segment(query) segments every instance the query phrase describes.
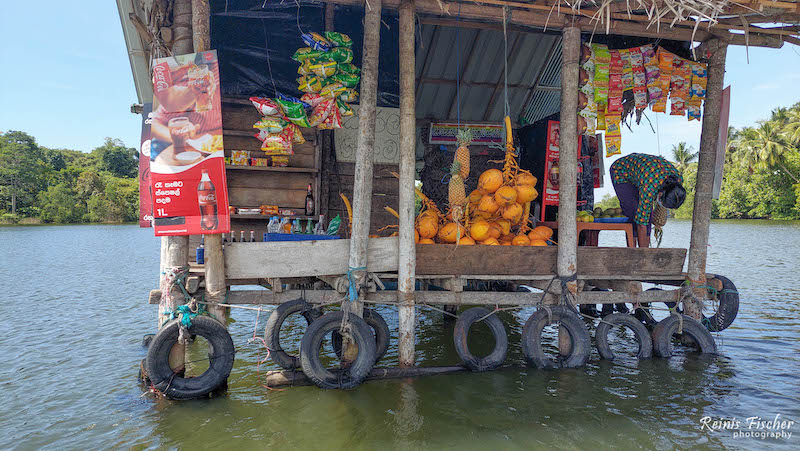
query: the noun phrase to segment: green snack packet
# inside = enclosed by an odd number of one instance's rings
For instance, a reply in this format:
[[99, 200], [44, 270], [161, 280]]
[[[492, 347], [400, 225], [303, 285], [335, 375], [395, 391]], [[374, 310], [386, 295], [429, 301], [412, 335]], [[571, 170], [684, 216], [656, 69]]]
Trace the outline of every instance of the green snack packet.
[[279, 99], [275, 99], [280, 105], [289, 121], [301, 127], [309, 128], [310, 126], [307, 117], [304, 105], [301, 103], [293, 102], [277, 98]]
[[338, 65], [339, 72], [356, 75], [360, 75], [361, 69], [353, 64], [351, 63], [343, 63]]
[[327, 231], [327, 235], [336, 235], [338, 232], [340, 227], [341, 221], [340, 215], [338, 215], [330, 221]]
[[353, 51], [346, 47], [337, 47], [332, 49], [328, 52], [326, 56], [335, 61], [342, 64], [351, 62], [353, 58]]
[[334, 80], [340, 83], [344, 86], [350, 88], [355, 88], [358, 84], [360, 80], [360, 76], [346, 73], [338, 73], [330, 77]]
[[346, 88], [345, 91], [338, 95], [338, 99], [339, 99], [345, 102], [353, 102], [357, 100], [358, 96], [358, 92], [351, 88]]
[[337, 108], [339, 109], [340, 114], [342, 117], [346, 117], [353, 116], [354, 112], [350, 106], [350, 105], [345, 102], [341, 101], [343, 100], [336, 99]]
[[292, 59], [299, 62], [302, 62], [307, 59], [312, 58], [317, 58], [323, 56], [326, 52], [319, 50], [312, 49], [311, 47], [303, 47], [305, 48], [300, 48], [293, 54]]
[[351, 48], [353, 44], [351, 38], [347, 35], [342, 33], [336, 32], [326, 31], [324, 34], [326, 39], [336, 47], [342, 47]]

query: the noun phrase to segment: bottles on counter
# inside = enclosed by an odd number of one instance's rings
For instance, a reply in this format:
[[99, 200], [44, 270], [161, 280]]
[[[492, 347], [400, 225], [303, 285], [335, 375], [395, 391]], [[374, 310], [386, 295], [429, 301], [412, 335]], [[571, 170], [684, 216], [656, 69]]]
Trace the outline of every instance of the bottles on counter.
[[313, 233], [319, 235], [325, 235], [326, 233], [325, 223], [325, 219], [324, 215], [320, 215], [319, 220], [316, 225]]
[[312, 188], [312, 184], [308, 184], [307, 195], [305, 201], [305, 216], [313, 216], [314, 214], [315, 204], [313, 196]]

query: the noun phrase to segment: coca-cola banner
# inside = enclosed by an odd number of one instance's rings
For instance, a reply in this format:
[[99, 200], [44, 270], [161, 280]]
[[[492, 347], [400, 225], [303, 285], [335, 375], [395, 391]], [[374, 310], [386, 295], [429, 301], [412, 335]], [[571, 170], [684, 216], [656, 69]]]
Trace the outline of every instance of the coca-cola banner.
[[153, 71], [154, 102], [150, 131], [149, 155], [153, 223], [156, 236], [226, 233], [230, 231], [230, 226], [222, 133], [219, 69], [216, 50], [206, 52], [155, 59]]
[[152, 121], [152, 103], [147, 103], [143, 105], [142, 118], [142, 127], [139, 151], [139, 194], [140, 199], [139, 218], [139, 223], [140, 227], [145, 228], [151, 227], [153, 218], [152, 201], [152, 188], [150, 180], [150, 150], [151, 144], [150, 129], [150, 125]]

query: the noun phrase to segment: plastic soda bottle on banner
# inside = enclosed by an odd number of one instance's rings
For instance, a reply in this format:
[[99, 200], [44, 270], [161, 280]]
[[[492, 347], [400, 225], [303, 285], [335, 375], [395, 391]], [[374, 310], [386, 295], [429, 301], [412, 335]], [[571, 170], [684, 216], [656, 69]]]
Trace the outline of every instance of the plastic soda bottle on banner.
[[207, 230], [213, 230], [217, 228], [219, 223], [218, 216], [218, 211], [216, 193], [215, 187], [210, 180], [207, 170], [203, 169], [202, 172], [201, 180], [198, 186], [198, 202], [200, 210], [200, 224], [202, 229]]

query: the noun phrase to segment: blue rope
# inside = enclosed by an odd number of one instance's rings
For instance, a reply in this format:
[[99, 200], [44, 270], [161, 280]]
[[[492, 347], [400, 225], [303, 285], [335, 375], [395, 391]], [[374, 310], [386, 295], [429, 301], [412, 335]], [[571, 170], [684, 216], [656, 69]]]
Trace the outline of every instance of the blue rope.
[[349, 283], [348, 292], [349, 300], [352, 302], [358, 300], [358, 292], [355, 281], [353, 277], [353, 272], [358, 271], [366, 271], [367, 268], [364, 266], [355, 268], [352, 267], [348, 267], [347, 275]]
[[192, 312], [190, 307], [187, 303], [179, 306], [173, 311], [165, 311], [161, 314], [170, 316], [165, 322], [172, 320], [178, 317], [180, 318], [180, 322], [183, 327], [190, 328], [192, 325], [192, 319], [199, 315], [206, 313], [204, 304], [199, 304], [198, 308], [196, 312]]

